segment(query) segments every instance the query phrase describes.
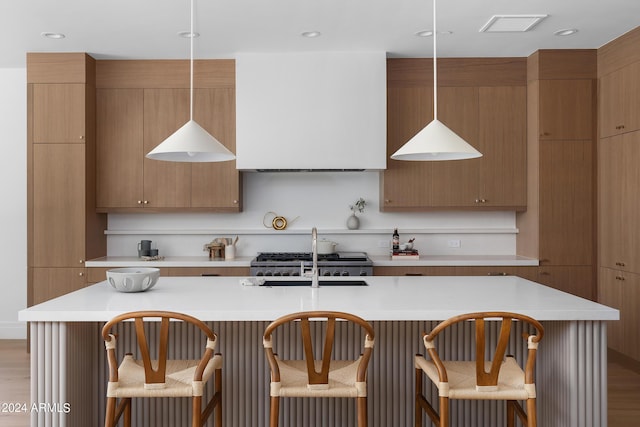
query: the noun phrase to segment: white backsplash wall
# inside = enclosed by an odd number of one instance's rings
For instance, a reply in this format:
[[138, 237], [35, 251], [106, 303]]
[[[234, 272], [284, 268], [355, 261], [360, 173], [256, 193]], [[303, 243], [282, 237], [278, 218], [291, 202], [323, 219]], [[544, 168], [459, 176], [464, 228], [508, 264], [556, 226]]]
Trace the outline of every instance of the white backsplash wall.
[[[424, 255], [515, 255], [515, 214], [511, 212], [469, 212], [384, 213], [379, 211], [379, 172], [249, 172], [244, 174], [244, 211], [238, 214], [205, 214], [201, 213], [177, 214], [109, 214], [108, 256], [137, 256], [137, 242], [143, 239], [151, 240], [162, 256], [206, 256], [201, 247], [216, 237], [239, 237], [237, 256], [252, 256], [261, 251], [310, 251], [310, 228], [318, 227], [319, 237], [338, 242], [338, 251], [364, 251], [374, 255], [387, 254], [394, 226], [398, 228], [403, 242], [412, 237], [416, 237], [415, 246]], [[358, 215], [361, 229], [355, 232], [347, 230], [346, 221], [351, 212], [349, 208], [360, 196], [368, 202], [363, 213]], [[286, 217], [288, 223], [286, 231], [278, 231], [265, 227], [263, 223], [266, 214], [268, 224], [275, 214]]]

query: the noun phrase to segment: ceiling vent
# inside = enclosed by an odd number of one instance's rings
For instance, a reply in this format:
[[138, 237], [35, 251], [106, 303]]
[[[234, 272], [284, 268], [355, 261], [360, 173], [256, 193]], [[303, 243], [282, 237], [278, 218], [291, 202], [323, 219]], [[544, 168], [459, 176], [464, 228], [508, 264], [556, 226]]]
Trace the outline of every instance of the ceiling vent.
[[478, 32], [525, 32], [532, 29], [549, 15], [494, 15], [489, 20]]

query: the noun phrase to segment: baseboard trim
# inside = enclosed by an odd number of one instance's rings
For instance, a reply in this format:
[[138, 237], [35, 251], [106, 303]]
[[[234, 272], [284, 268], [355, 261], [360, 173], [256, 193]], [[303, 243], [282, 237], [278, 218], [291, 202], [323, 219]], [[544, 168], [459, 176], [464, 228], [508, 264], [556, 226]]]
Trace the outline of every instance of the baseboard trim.
[[0, 339], [21, 339], [23, 340], [27, 338], [27, 323], [15, 321], [17, 322], [0, 321]]

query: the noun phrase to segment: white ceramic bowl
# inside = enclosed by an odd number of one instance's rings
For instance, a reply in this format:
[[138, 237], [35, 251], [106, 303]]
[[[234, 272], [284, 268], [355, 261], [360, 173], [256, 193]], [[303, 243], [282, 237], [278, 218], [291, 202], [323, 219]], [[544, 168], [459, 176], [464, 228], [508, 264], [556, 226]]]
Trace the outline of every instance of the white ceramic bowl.
[[157, 268], [118, 268], [109, 270], [106, 272], [107, 280], [111, 285], [112, 287], [121, 292], [140, 292], [145, 291], [153, 287], [156, 283], [160, 275], [160, 270]]

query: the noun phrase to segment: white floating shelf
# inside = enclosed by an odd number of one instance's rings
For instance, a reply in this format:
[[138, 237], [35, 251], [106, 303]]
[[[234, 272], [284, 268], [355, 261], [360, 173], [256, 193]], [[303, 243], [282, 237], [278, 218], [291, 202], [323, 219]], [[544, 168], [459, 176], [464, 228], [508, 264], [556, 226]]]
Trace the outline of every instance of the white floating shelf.
[[[246, 235], [305, 235], [310, 234], [311, 228], [294, 228], [282, 230], [278, 230], [263, 228], [257, 228], [255, 229], [209, 229], [189, 230], [185, 229], [175, 230], [140, 230], [136, 229], [128, 230], [105, 230], [105, 235], [218, 235], [223, 234]], [[516, 234], [520, 231], [516, 228], [422, 228], [404, 229], [399, 227], [400, 231], [405, 234]], [[393, 228], [377, 229], [361, 229], [353, 230], [345, 229], [319, 228], [317, 233], [338, 235], [345, 234], [360, 234], [387, 235], [392, 232]]]

